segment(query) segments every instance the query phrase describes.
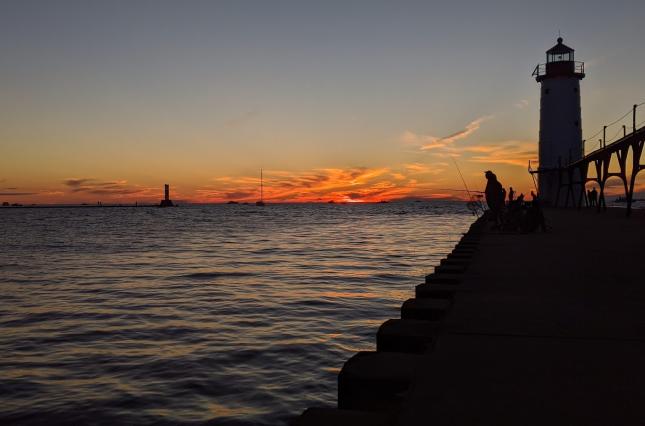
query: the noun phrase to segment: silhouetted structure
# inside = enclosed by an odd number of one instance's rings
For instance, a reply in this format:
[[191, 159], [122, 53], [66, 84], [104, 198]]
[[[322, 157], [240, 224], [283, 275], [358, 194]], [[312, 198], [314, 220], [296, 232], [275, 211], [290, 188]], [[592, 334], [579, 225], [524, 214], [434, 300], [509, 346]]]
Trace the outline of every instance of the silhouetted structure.
[[[632, 131], [628, 134], [626, 127], [622, 127], [623, 136], [607, 145], [606, 130], [608, 126], [602, 127], [603, 137], [600, 141], [600, 148], [584, 156], [579, 160], [565, 163], [554, 170], [556, 178], [556, 207], [564, 197], [564, 207], [568, 207], [570, 201], [576, 208], [581, 208], [585, 193], [585, 183], [594, 182], [598, 184], [600, 190], [598, 194], [596, 206], [599, 211], [606, 208], [606, 204], [604, 191], [607, 180], [612, 177], [616, 177], [622, 180], [627, 208], [626, 213], [630, 216], [634, 192], [636, 176], [640, 171], [645, 170], [645, 164], [641, 162], [641, 155], [645, 147], [645, 125], [638, 128], [636, 119], [637, 107], [645, 104], [634, 104], [632, 110]], [[612, 160], [618, 165], [619, 171], [610, 171], [610, 164]], [[592, 166], [595, 170], [595, 176], [589, 177], [589, 170]], [[540, 168], [536, 171], [529, 168], [530, 173], [540, 173]], [[627, 163], [631, 157], [631, 164]]]
[[[627, 216], [631, 213], [636, 175], [645, 168], [640, 159], [645, 143], [645, 127], [638, 128], [636, 117], [637, 108], [645, 103], [633, 104], [631, 133], [629, 135], [626, 124], [621, 125], [623, 137], [619, 137], [620, 127], [614, 136], [607, 140], [607, 129], [628, 116], [629, 112], [610, 124], [605, 126], [586, 141], [582, 139], [580, 105], [580, 80], [585, 77], [584, 63], [574, 61], [574, 49], [562, 44], [562, 38], [558, 38], [558, 44], [546, 52], [547, 64], [539, 64], [532, 73], [541, 86], [539, 153], [539, 167], [535, 169], [529, 164], [529, 173], [538, 175], [539, 196], [544, 204], [558, 206], [563, 200], [565, 208], [571, 201], [574, 206], [581, 207], [586, 194], [585, 183], [596, 182], [599, 187], [596, 206], [598, 210], [606, 208], [604, 189], [608, 178], [617, 177], [622, 180], [624, 189], [624, 198], [627, 204]], [[598, 149], [585, 155], [586, 142], [598, 143]], [[612, 158], [618, 163], [619, 171], [608, 171]], [[589, 177], [589, 166], [595, 168], [595, 177]], [[594, 139], [602, 131], [602, 139]], [[626, 164], [631, 156], [631, 164]]]
[[260, 196], [261, 194], [260, 200], [256, 202], [256, 206], [265, 206], [265, 203], [263, 199], [263, 171], [261, 168], [260, 192]]
[[541, 85], [540, 110], [539, 151], [538, 185], [540, 198], [545, 205], [557, 205], [558, 185], [558, 170], [562, 165], [579, 160], [582, 156], [582, 142], [580, 92], [580, 80], [585, 77], [584, 63], [574, 61], [574, 49], [563, 44], [563, 39], [558, 37], [557, 45], [546, 51], [546, 63], [537, 65], [533, 73], [536, 79]]
[[162, 207], [170, 207], [174, 206], [174, 205], [169, 195], [170, 195], [169, 184], [165, 184], [164, 193], [165, 196], [163, 200], [162, 199], [159, 206]]

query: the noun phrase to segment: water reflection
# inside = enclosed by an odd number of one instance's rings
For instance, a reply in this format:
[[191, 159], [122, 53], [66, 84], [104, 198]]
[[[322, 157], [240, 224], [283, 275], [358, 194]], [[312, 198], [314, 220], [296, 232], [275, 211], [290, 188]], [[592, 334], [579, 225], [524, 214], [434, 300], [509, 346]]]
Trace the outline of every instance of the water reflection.
[[413, 286], [448, 252], [472, 219], [460, 203], [389, 204], [371, 205], [273, 205], [262, 210], [252, 206], [204, 206], [169, 209], [33, 209], [1, 211], [0, 282], [4, 296], [0, 304], [0, 349], [5, 356], [0, 361], [0, 421], [38, 424], [44, 416], [55, 421], [142, 424], [165, 422], [174, 424], [217, 419], [224, 424], [277, 424], [309, 405], [334, 404], [336, 391], [336, 373], [354, 351], [373, 349], [376, 329], [385, 319], [397, 316], [401, 302], [413, 294]]

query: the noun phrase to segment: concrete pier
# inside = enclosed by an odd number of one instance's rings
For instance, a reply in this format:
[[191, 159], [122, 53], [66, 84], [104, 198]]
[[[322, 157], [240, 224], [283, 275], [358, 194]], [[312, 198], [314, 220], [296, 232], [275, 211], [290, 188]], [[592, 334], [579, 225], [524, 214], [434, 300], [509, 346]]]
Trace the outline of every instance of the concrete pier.
[[[546, 210], [546, 217], [551, 230], [545, 234], [504, 234], [493, 231], [484, 223], [477, 223], [451, 255], [468, 261], [466, 267], [458, 271], [449, 263], [416, 287], [416, 298], [406, 301], [402, 307], [402, 320], [389, 320], [379, 329], [377, 352], [359, 355], [345, 365], [339, 376], [339, 409], [333, 410], [336, 424], [345, 424], [341, 419], [362, 412], [367, 416], [375, 411], [386, 412], [375, 424], [402, 425], [533, 425], [556, 424], [577, 425], [642, 424], [645, 420], [645, 279], [640, 260], [645, 242], [645, 212], [638, 211], [630, 218], [624, 218], [624, 210], [610, 211], [602, 214], [586, 210]], [[315, 425], [315, 417], [309, 412], [295, 420], [296, 425]], [[443, 315], [436, 315], [436, 306], [442, 303]], [[450, 292], [453, 302], [445, 297]]]

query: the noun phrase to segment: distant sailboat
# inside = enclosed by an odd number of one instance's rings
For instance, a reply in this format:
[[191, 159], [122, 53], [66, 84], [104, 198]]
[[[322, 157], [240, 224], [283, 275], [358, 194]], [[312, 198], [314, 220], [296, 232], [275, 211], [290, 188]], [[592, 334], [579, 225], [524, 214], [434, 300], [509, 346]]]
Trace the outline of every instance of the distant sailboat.
[[256, 202], [256, 206], [265, 206], [265, 204], [263, 200], [263, 172], [261, 168], [261, 174], [260, 189], [261, 195], [260, 200]]

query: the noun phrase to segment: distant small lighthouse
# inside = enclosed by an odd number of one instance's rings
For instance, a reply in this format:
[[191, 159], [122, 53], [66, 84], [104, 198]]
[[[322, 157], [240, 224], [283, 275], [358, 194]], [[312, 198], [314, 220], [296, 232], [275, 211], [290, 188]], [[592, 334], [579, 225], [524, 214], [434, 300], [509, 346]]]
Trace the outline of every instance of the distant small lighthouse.
[[540, 109], [538, 186], [540, 197], [545, 204], [555, 205], [558, 189], [558, 174], [556, 170], [560, 167], [582, 158], [582, 140], [580, 90], [580, 80], [585, 77], [583, 62], [576, 62], [574, 58], [574, 50], [563, 43], [563, 39], [559, 37], [555, 46], [546, 51], [546, 63], [537, 65], [533, 74], [541, 86]]
[[165, 199], [161, 200], [159, 207], [170, 207], [175, 206], [170, 198], [170, 193], [169, 184], [165, 184], [164, 189], [164, 198]]

